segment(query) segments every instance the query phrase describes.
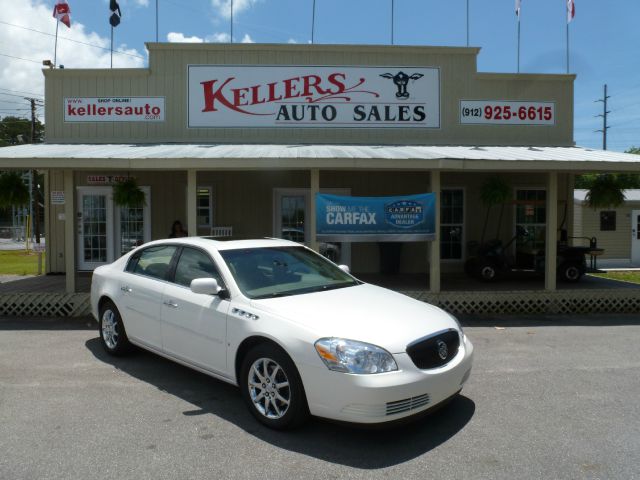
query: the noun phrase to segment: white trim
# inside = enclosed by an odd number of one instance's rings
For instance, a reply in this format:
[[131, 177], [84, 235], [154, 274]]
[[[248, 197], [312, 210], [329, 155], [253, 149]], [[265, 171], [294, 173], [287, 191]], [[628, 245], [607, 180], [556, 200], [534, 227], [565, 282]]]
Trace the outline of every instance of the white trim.
[[[76, 195], [74, 213], [74, 218], [70, 219], [74, 224], [74, 230], [77, 237], [76, 255], [78, 271], [92, 271], [99, 266], [104, 264], [113, 262], [115, 258], [115, 253], [114, 236], [115, 238], [114, 217], [113, 190], [111, 186], [81, 186], [76, 188]], [[105, 222], [106, 252], [107, 255], [106, 262], [86, 262], [84, 259], [84, 235], [82, 221], [78, 214], [82, 213], [82, 201], [84, 195], [104, 195], [106, 215]]]
[[[440, 262], [444, 264], [458, 264], [463, 263], [466, 259], [466, 241], [468, 225], [467, 224], [467, 196], [466, 187], [462, 186], [446, 186], [441, 188], [441, 198], [442, 194], [445, 190], [462, 190], [463, 194], [463, 220], [461, 224], [462, 226], [462, 237], [461, 241], [462, 255], [460, 259], [442, 259], [442, 246], [441, 248], [440, 257]], [[440, 227], [459, 224], [444, 224], [441, 220]], [[440, 209], [442, 209], [442, 202], [440, 202]], [[439, 241], [442, 242], [441, 236]]]

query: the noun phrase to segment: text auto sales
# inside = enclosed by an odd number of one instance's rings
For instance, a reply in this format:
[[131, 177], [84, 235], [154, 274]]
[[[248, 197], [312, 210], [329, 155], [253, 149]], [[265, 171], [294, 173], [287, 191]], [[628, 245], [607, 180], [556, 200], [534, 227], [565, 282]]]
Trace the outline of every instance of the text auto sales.
[[[285, 79], [280, 81], [243, 87], [233, 87], [234, 77], [230, 77], [223, 81], [217, 79], [201, 82], [204, 96], [204, 107], [201, 112], [217, 112], [222, 107], [247, 115], [266, 116], [275, 116], [275, 123], [315, 123], [332, 122], [339, 123], [343, 121], [368, 123], [383, 122], [389, 123], [400, 122], [423, 123], [426, 119], [425, 104], [406, 102], [353, 102], [352, 97], [356, 95], [373, 99], [381, 97], [379, 93], [368, 89], [364, 78], [348, 83], [345, 73], [332, 73], [323, 78], [318, 75], [307, 75]], [[277, 109], [267, 113], [257, 112], [252, 107], [265, 104], [275, 104]]]

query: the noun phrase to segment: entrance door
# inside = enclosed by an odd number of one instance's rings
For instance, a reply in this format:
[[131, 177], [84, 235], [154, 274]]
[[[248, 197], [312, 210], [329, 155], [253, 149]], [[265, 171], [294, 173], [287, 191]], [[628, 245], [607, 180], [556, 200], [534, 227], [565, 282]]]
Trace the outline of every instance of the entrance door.
[[113, 230], [113, 204], [111, 192], [111, 187], [80, 187], [78, 191], [77, 216], [78, 242], [78, 270], [92, 270], [99, 266], [114, 261]]
[[[307, 220], [311, 205], [310, 189], [298, 188], [290, 189], [274, 189], [274, 237], [293, 241], [309, 245], [310, 228]], [[342, 242], [319, 242], [320, 253], [335, 263], [350, 264], [350, 243]], [[350, 195], [350, 189], [338, 189], [324, 190], [320, 192], [338, 195]]]
[[150, 200], [150, 191], [149, 187], [140, 187], [145, 194], [146, 203], [142, 206], [133, 208], [120, 206], [115, 207], [116, 229], [116, 259], [150, 240], [150, 214], [149, 210]]
[[632, 221], [631, 229], [632, 233], [631, 246], [631, 257], [632, 263], [636, 264], [640, 264], [640, 210], [633, 210], [631, 215]]

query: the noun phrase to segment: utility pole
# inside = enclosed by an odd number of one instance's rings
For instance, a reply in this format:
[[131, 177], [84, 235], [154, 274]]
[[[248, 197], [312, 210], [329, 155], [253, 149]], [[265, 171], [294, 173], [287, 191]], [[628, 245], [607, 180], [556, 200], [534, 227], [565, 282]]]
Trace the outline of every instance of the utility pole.
[[[33, 169], [30, 173], [31, 201], [32, 202], [31, 209], [33, 213], [31, 219], [32, 231], [35, 236], [35, 243], [40, 244], [40, 211], [37, 176], [37, 170]], [[25, 98], [30, 102], [31, 108], [31, 144], [36, 143], [36, 99], [32, 98]]]
[[603, 117], [603, 128], [600, 130], [596, 130], [596, 132], [602, 132], [603, 136], [603, 150], [607, 150], [607, 132], [609, 128], [607, 120], [609, 111], [607, 109], [608, 98], [611, 98], [607, 94], [607, 86], [605, 83], [604, 88], [604, 95], [602, 99], [595, 100], [603, 103], [603, 114], [596, 115], [596, 117]]

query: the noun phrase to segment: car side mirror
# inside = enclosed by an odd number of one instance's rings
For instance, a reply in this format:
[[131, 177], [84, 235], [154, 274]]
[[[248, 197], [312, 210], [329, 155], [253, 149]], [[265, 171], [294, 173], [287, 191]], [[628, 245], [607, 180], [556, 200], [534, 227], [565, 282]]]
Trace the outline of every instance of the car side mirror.
[[212, 278], [198, 278], [191, 281], [190, 287], [191, 291], [198, 294], [215, 295], [219, 295], [223, 290], [218, 283], [216, 279]]
[[338, 266], [341, 270], [348, 274], [350, 273], [350, 269], [348, 265], [347, 265], [342, 264]]

